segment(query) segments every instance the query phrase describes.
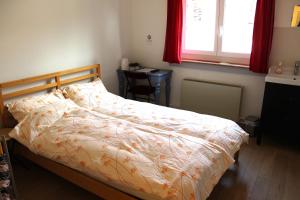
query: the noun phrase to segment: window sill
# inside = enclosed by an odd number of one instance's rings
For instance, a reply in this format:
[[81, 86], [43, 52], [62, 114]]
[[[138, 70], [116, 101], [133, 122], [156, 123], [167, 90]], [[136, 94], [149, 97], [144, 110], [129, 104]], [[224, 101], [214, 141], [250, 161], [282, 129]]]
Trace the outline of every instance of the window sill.
[[205, 61], [197, 60], [186, 59], [182, 59], [182, 62], [193, 63], [205, 64], [214, 65], [222, 66], [233, 67], [247, 69], [249, 69], [249, 66], [248, 65], [236, 64], [230, 63], [214, 62]]

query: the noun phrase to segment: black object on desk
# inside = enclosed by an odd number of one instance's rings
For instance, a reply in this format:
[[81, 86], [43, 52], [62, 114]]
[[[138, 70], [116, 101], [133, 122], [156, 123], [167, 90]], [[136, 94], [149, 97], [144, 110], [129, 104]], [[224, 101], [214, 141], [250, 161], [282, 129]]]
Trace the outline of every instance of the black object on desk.
[[155, 70], [151, 70], [151, 73], [155, 73], [161, 71], [158, 69], [153, 69]]
[[[170, 107], [170, 98], [171, 86], [172, 70], [158, 70], [158, 71], [146, 73], [149, 75], [150, 80], [155, 88], [155, 101], [154, 99], [155, 104], [159, 105], [160, 104], [161, 90], [161, 82], [164, 81], [165, 81], [166, 102], [166, 106]], [[125, 98], [126, 80], [126, 79], [124, 71], [126, 70], [118, 69], [117, 71], [119, 83], [119, 95]]]

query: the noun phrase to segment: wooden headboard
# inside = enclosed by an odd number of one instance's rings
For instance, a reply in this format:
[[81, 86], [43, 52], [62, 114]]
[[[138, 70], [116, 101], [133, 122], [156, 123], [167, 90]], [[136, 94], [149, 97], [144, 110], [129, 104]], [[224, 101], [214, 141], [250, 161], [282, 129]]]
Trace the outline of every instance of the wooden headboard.
[[[11, 99], [22, 96], [43, 91], [48, 91], [54, 88], [59, 89], [61, 86], [83, 80], [101, 77], [101, 69], [99, 64], [92, 65], [76, 68], [56, 72], [28, 78], [2, 83], [0, 83], [0, 111], [1, 119], [3, 119], [4, 110], [5, 106], [4, 107], [4, 102]], [[16, 89], [12, 92], [4, 93], [4, 89], [16, 88], [17, 86], [23, 89]], [[24, 89], [24, 86], [28, 86], [30, 84], [37, 84], [41, 83], [40, 85]], [[81, 72], [88, 72], [88, 74], [82, 75]], [[69, 75], [72, 75], [72, 78], [68, 78]]]

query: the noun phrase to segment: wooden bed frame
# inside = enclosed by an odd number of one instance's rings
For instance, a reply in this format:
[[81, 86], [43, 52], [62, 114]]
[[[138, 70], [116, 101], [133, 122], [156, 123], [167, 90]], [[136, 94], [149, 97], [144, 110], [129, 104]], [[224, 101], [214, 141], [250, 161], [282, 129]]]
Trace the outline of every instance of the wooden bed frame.
[[[4, 111], [5, 106], [4, 102], [14, 98], [39, 92], [52, 90], [53, 88], [59, 89], [61, 86], [84, 80], [99, 78], [101, 77], [101, 68], [99, 64], [87, 66], [42, 75], [18, 80], [2, 83], [0, 85], [0, 113], [2, 121], [6, 114]], [[110, 200], [134, 200], [138, 198], [132, 196], [110, 186], [101, 182], [78, 171], [77, 171], [46, 158], [33, 153], [26, 147], [16, 142], [14, 146], [14, 150], [13, 154], [16, 155], [21, 156], [65, 179], [102, 198]], [[36, 84], [40, 82], [40, 85], [23, 89], [24, 86], [31, 84]], [[5, 90], [9, 88], [15, 88], [15, 92], [5, 93]], [[83, 72], [89, 72], [85, 75], [82, 75]], [[69, 75], [72, 75], [72, 78], [68, 78]], [[22, 87], [22, 89], [17, 89], [17, 87]], [[3, 124], [4, 128], [5, 124]]]

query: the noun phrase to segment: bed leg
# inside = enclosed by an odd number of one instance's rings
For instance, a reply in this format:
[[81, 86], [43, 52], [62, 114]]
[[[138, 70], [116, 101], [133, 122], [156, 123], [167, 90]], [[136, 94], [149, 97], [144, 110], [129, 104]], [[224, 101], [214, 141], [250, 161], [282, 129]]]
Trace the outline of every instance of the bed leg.
[[234, 155], [235, 163], [236, 164], [240, 163], [239, 162], [239, 151]]

